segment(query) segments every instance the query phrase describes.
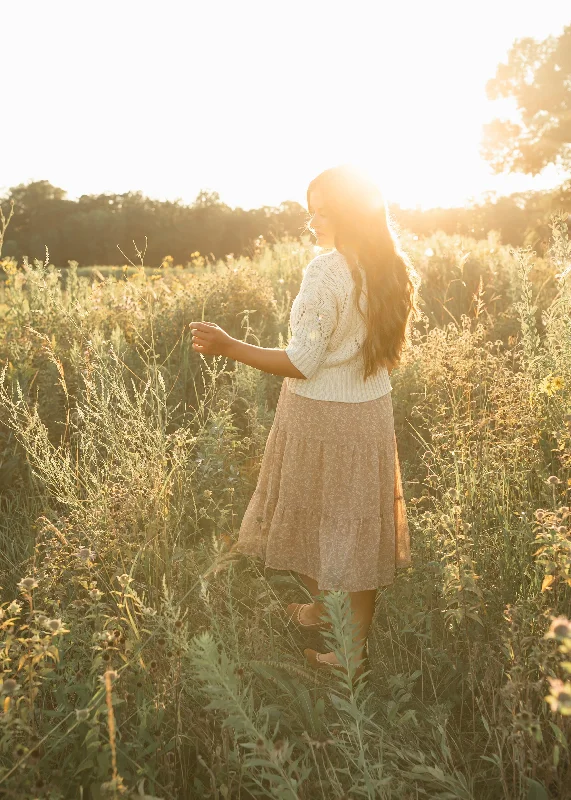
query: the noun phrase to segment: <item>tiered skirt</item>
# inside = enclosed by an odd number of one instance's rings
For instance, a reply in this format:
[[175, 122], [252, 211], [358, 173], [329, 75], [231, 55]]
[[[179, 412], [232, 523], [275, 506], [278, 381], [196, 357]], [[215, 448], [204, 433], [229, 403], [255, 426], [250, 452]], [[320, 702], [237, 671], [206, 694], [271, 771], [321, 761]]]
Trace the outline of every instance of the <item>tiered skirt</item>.
[[410, 539], [395, 432], [391, 392], [374, 400], [357, 403], [316, 400], [292, 393], [284, 377], [273, 423], [266, 443], [256, 487], [243, 518], [234, 550], [261, 560], [267, 568], [296, 571], [315, 579], [320, 590], [361, 591], [392, 584], [397, 568], [411, 565]]

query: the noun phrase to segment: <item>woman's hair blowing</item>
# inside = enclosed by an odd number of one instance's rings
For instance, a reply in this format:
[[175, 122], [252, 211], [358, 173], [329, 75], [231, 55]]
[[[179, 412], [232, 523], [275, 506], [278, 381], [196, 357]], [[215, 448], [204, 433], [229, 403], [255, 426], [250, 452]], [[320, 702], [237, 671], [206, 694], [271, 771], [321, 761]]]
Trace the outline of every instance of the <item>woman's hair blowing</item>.
[[350, 266], [357, 289], [355, 298], [358, 312], [365, 319], [359, 303], [363, 285], [362, 276], [357, 266], [361, 266], [366, 273], [367, 315], [367, 335], [363, 346], [364, 366], [364, 381], [384, 364], [391, 369], [400, 359], [403, 348], [410, 340], [409, 319], [413, 310], [415, 319], [420, 314], [416, 303], [420, 279], [407, 254], [402, 251], [379, 188], [360, 170], [350, 165], [341, 165], [324, 171], [310, 182], [307, 192], [308, 209], [311, 213], [310, 194], [315, 189], [321, 193], [326, 213], [334, 231], [335, 248], [344, 255]]

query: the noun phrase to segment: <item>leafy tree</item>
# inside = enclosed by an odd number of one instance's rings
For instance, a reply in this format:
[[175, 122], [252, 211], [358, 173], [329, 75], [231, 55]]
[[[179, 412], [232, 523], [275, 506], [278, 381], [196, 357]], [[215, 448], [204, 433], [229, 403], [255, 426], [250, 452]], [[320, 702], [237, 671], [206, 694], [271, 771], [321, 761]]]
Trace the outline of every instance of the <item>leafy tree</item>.
[[517, 102], [519, 122], [496, 119], [484, 126], [482, 154], [491, 164], [496, 174], [505, 171], [536, 175], [551, 162], [571, 171], [571, 25], [567, 25], [560, 37], [550, 36], [541, 42], [529, 37], [516, 40], [508, 54], [508, 61], [498, 65], [495, 77], [486, 82], [486, 92], [489, 99], [514, 97]]

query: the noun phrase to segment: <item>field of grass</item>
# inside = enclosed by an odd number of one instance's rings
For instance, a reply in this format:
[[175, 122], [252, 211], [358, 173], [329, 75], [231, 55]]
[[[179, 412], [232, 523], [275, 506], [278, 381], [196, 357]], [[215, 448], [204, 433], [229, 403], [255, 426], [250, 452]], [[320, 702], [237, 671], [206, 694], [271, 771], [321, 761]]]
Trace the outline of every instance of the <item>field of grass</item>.
[[[0, 510], [2, 697], [0, 740], [0, 794], [8, 798], [278, 798], [282, 800], [391, 799], [534, 800], [571, 798], [571, 511], [571, 247], [564, 218], [555, 216], [549, 256], [503, 247], [492, 232], [484, 242], [439, 233], [422, 241], [405, 233], [402, 240], [422, 278], [420, 320], [411, 347], [391, 376], [399, 452], [411, 531], [413, 564], [379, 593], [370, 638], [371, 672], [367, 683], [313, 672], [304, 661], [303, 648], [325, 643], [293, 632], [285, 624], [284, 605], [308, 597], [294, 574], [269, 569], [229, 552], [253, 490], [282, 379], [232, 361], [194, 353], [188, 321], [214, 320], [232, 335], [269, 348], [286, 346], [289, 308], [313, 249], [308, 243], [260, 244], [255, 258], [226, 259], [209, 269], [133, 269], [125, 276], [101, 270], [80, 274], [72, 262], [64, 277], [53, 266], [2, 261], [5, 279], [0, 285]], [[350, 641], [348, 603], [342, 592], [326, 597], [334, 624], [333, 647], [344, 654]]]

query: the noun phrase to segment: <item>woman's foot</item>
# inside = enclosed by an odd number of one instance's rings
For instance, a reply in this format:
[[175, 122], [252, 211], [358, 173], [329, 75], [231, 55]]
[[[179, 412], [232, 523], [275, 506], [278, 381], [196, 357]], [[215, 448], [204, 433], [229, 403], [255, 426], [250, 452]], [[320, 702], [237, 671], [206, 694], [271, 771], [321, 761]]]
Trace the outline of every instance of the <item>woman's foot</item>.
[[306, 625], [317, 624], [323, 624], [325, 620], [322, 617], [323, 609], [314, 603], [310, 604], [303, 604], [299, 612], [298, 618], [301, 623]]
[[[310, 648], [305, 648], [304, 653], [311, 666], [317, 669], [327, 669], [331, 668], [344, 670], [343, 666], [339, 662], [334, 652], [324, 653], [320, 653]], [[366, 650], [362, 650], [361, 661], [355, 672], [354, 677], [355, 680], [361, 676], [364, 671], [368, 669]]]
[[292, 603], [287, 606], [286, 611], [288, 619], [296, 625], [299, 629], [316, 630], [331, 629], [331, 624], [322, 615], [324, 611], [323, 607], [316, 604], [302, 604]]

